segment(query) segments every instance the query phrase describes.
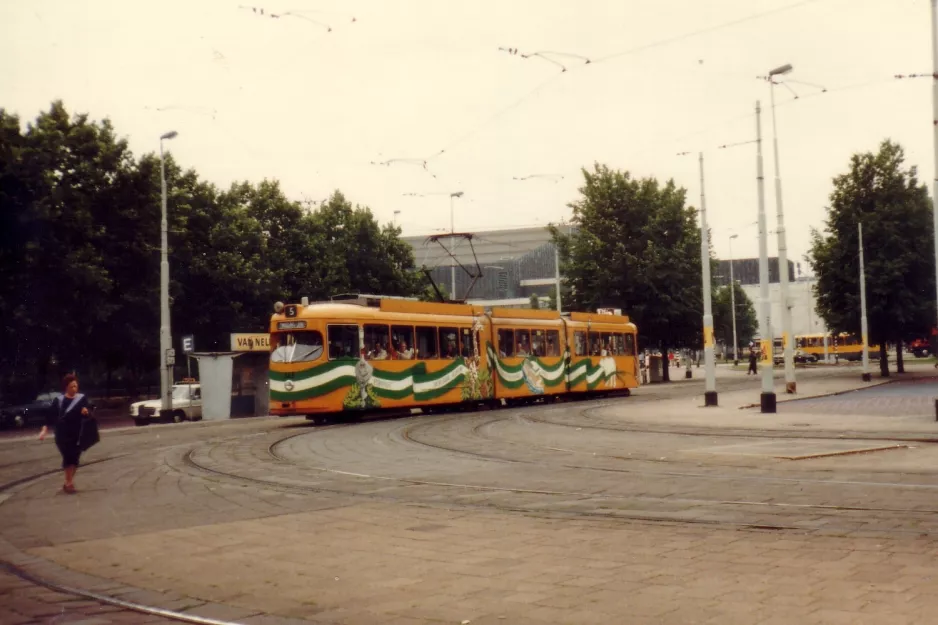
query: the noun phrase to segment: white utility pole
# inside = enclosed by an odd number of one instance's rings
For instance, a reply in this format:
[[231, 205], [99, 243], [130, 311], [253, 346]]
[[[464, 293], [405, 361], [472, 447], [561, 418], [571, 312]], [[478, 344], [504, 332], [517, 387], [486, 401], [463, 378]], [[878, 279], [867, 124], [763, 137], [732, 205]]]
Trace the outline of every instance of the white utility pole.
[[762, 333], [761, 342], [768, 359], [762, 365], [762, 392], [760, 398], [761, 413], [776, 413], [776, 396], [773, 389], [774, 359], [773, 351], [774, 345], [774, 339], [771, 322], [771, 312], [769, 294], [769, 284], [767, 230], [765, 207], [765, 197], [762, 146], [761, 117], [761, 106], [757, 100], [756, 107], [757, 145], [757, 173], [759, 242], [760, 260], [759, 264], [760, 282], [760, 310], [761, 314], [760, 325]]
[[699, 158], [701, 193], [700, 215], [701, 221], [701, 253], [704, 309], [703, 314], [703, 327], [705, 370], [705, 406], [718, 406], [718, 395], [716, 390], [715, 373], [712, 306], [711, 295], [709, 236], [706, 215], [706, 208], [704, 174], [704, 159], [701, 151]]
[[793, 344], [789, 287], [789, 280], [786, 235], [785, 231], [781, 184], [775, 107], [774, 88], [775, 84], [774, 77], [789, 73], [792, 69], [790, 63], [770, 71], [768, 75], [770, 90], [772, 117], [775, 182], [775, 194], [777, 215], [778, 260], [780, 285], [782, 324], [782, 332], [786, 393], [796, 393], [796, 383], [793, 356]]
[[561, 283], [559, 263], [559, 252], [556, 243], [554, 244], [555, 258], [555, 278], [556, 300], [556, 306], [558, 314], [560, 314], [562, 310], [561, 301]]
[[170, 131], [160, 136], [161, 210], [161, 251], [160, 274], [160, 328], [161, 400], [161, 417], [167, 418], [172, 408], [172, 394], [174, 354], [171, 356], [172, 343], [170, 321], [169, 290], [168, 237], [167, 195], [163, 141], [175, 138], [179, 134], [175, 131]]
[[860, 292], [861, 306], [862, 370], [862, 381], [871, 381], [871, 375], [869, 371], [868, 336], [868, 324], [866, 302], [865, 276], [862, 223], [858, 223], [859, 249]]
[[[933, 64], [933, 90], [932, 94], [933, 114], [933, 147], [935, 160], [934, 165], [935, 171], [933, 183], [933, 219], [935, 243], [935, 261], [936, 279], [938, 276], [938, 0], [931, 0], [931, 21]], [[935, 283], [938, 287], [938, 278]], [[932, 345], [932, 350], [936, 346]]]
[[733, 347], [734, 361], [734, 366], [739, 364], [738, 351], [738, 345], [736, 321], [737, 313], [735, 303], [735, 286], [732, 247], [732, 240], [738, 238], [738, 234], [734, 234], [729, 237], [729, 253], [731, 298], [732, 320]]
[[[450, 246], [451, 262], [453, 263], [451, 266], [451, 290], [450, 297], [451, 301], [455, 301], [456, 295], [455, 260], [453, 256], [454, 246], [454, 237], [450, 237]], [[451, 234], [455, 233], [454, 224], [454, 198], [462, 197], [463, 193], [462, 191], [450, 193], [451, 217]]]

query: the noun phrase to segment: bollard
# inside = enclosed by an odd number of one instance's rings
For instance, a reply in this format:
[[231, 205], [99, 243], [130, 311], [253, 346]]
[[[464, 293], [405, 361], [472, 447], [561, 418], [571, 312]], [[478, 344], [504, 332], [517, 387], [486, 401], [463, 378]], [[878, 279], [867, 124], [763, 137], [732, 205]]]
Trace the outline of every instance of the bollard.
[[936, 421], [938, 421], [938, 398], [935, 398], [935, 407], [936, 417]]

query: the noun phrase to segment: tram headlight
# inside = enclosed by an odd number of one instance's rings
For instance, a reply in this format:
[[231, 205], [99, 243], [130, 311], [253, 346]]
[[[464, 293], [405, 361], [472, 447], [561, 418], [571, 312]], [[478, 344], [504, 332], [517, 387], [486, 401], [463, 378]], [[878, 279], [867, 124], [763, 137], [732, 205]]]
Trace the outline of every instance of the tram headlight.
[[283, 312], [284, 308], [284, 303], [279, 301], [276, 301], [274, 305], [274, 309], [275, 313], [279, 314]]

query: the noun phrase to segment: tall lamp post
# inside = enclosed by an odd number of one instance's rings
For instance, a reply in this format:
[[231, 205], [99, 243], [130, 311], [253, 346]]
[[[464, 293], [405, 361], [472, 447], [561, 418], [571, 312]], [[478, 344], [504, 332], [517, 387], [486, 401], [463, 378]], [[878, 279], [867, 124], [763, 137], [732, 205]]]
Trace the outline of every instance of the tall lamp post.
[[862, 372], [861, 379], [864, 381], [871, 381], [871, 375], [869, 371], [868, 336], [868, 324], [866, 300], [863, 236], [862, 223], [858, 223], [859, 258], [860, 288], [861, 311], [862, 363]]
[[[450, 193], [451, 223], [451, 234], [455, 233], [454, 224], [454, 198], [459, 198], [463, 196], [465, 192], [459, 191]], [[456, 289], [455, 268], [455, 264], [452, 264], [451, 267], [451, 290], [450, 299], [455, 300]], [[454, 246], [453, 242], [455, 238], [450, 238], [450, 254], [453, 255]], [[451, 257], [451, 262], [455, 263], [455, 259]]]
[[786, 233], [785, 231], [778, 147], [774, 91], [775, 82], [774, 77], [784, 75], [792, 71], [792, 64], [787, 64], [771, 70], [768, 74], [772, 113], [772, 118], [775, 183], [775, 193], [777, 213], [778, 258], [780, 285], [784, 366], [787, 393], [796, 393], [796, 383], [793, 357], [791, 313], [789, 297], [789, 282]]
[[734, 359], [734, 366], [738, 366], [739, 362], [738, 355], [738, 346], [736, 320], [737, 315], [735, 303], [735, 284], [733, 264], [732, 240], [738, 238], [739, 234], [734, 234], [729, 237], [729, 252], [731, 303], [731, 311]]
[[[933, 66], [933, 87], [932, 94], [933, 116], [933, 137], [934, 165], [935, 169], [933, 185], [933, 215], [935, 255], [935, 265], [936, 277], [938, 277], [938, 0], [931, 0], [931, 23]], [[938, 341], [938, 336], [932, 339], [932, 350], [936, 348], [935, 341]], [[935, 285], [938, 286], [938, 278]]]
[[161, 375], [161, 417], [167, 417], [171, 411], [172, 401], [173, 366], [175, 359], [172, 350], [172, 344], [170, 322], [169, 289], [168, 239], [167, 194], [163, 141], [175, 138], [179, 134], [175, 131], [170, 131], [160, 136], [161, 210], [161, 252], [160, 275], [161, 280], [160, 297], [160, 341]]
[[761, 105], [757, 100], [756, 105], [757, 144], [757, 181], [758, 203], [759, 244], [760, 260], [759, 264], [760, 284], [760, 323], [761, 341], [767, 360], [762, 363], [762, 391], [760, 397], [760, 407], [762, 413], [776, 413], [776, 397], [773, 386], [773, 375], [774, 361], [773, 350], [774, 340], [771, 321], [771, 311], [768, 286], [768, 273], [767, 230], [765, 210], [765, 198], [761, 124]]
[[709, 235], [707, 221], [704, 185], [704, 160], [702, 151], [699, 155], [699, 162], [701, 185], [701, 205], [700, 209], [701, 227], [701, 247], [702, 281], [704, 312], [703, 320], [704, 355], [705, 359], [705, 406], [718, 406], [718, 395], [716, 389], [713, 332], [713, 322], [711, 294]]

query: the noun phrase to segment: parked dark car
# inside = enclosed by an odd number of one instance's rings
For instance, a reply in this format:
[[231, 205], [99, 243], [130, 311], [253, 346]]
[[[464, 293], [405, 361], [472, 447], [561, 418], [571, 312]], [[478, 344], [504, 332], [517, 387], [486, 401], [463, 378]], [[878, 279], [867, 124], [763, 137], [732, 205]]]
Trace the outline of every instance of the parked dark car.
[[[796, 349], [793, 353], [793, 362], [799, 364], [813, 363], [818, 361], [818, 356], [802, 351], [804, 350]], [[774, 354], [774, 365], [784, 365], [784, 355], [781, 351]]]
[[54, 392], [46, 392], [38, 395], [34, 401], [23, 404], [0, 407], [0, 428], [20, 428], [32, 426], [40, 426], [44, 424], [47, 416], [52, 409], [53, 401], [62, 393]]

